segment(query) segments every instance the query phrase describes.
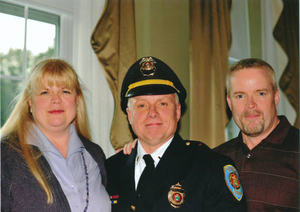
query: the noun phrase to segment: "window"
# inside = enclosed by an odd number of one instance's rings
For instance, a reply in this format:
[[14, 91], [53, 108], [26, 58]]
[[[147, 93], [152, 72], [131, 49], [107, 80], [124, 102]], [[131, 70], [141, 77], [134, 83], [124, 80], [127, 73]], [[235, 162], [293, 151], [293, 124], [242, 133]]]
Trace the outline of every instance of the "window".
[[[225, 133], [226, 141], [227, 141], [233, 138], [237, 137], [240, 130], [236, 124], [232, 117], [231, 118], [228, 123], [225, 129]], [[229, 67], [230, 67], [235, 63], [239, 61], [239, 59], [238, 58], [230, 57], [229, 58]]]
[[60, 20], [60, 16], [41, 11], [25, 6], [17, 5], [1, 1], [0, 4], [0, 25], [1, 29], [0, 38], [0, 74], [1, 96], [1, 128], [11, 112], [10, 104], [17, 91], [21, 86], [26, 77], [26, 73], [28, 73], [34, 64], [43, 59], [55, 57], [58, 57], [59, 53], [59, 42]]

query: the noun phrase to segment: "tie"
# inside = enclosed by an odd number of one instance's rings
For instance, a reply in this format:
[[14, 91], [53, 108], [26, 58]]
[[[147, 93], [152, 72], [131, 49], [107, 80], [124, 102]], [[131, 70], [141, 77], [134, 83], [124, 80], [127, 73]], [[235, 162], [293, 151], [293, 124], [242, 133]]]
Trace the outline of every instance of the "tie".
[[139, 194], [141, 190], [147, 183], [154, 170], [154, 161], [151, 156], [150, 154], [147, 154], [143, 156], [144, 161], [145, 159], [146, 166], [143, 171], [138, 183], [137, 191]]

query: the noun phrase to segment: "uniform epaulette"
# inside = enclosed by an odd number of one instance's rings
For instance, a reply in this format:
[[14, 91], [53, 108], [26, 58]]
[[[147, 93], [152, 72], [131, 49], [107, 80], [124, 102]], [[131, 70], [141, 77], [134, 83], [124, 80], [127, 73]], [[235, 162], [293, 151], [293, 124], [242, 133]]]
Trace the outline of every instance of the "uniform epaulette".
[[185, 141], [185, 145], [188, 146], [199, 146], [206, 145], [204, 143], [200, 141], [186, 140]]

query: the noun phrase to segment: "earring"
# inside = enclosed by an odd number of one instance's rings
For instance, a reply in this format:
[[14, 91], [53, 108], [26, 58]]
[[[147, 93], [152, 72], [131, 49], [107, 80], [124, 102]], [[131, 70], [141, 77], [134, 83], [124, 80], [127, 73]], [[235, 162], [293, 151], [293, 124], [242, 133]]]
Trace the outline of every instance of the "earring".
[[30, 108], [30, 112], [32, 115], [32, 108]]

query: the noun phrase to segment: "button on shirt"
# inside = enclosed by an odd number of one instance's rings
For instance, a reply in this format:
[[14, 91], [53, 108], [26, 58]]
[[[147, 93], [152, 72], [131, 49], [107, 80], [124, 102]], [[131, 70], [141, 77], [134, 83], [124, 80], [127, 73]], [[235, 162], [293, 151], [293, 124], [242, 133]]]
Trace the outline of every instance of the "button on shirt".
[[86, 205], [87, 192], [85, 170], [84, 171], [83, 160], [81, 154], [81, 150], [83, 150], [83, 154], [86, 162], [88, 175], [89, 175], [89, 202], [88, 211], [99, 212], [107, 212], [111, 211], [111, 206], [109, 197], [104, 186], [103, 186], [99, 167], [92, 157], [84, 147], [76, 132], [74, 125], [71, 124], [70, 128], [68, 148], [66, 159], [53, 144], [52, 144], [36, 125], [35, 128], [37, 135], [35, 139], [30, 139], [29, 143], [33, 145], [38, 146], [50, 165], [53, 172], [60, 184], [69, 203], [72, 212], [82, 212]]
[[[140, 143], [140, 141], [138, 141], [137, 154], [135, 162], [135, 189], [137, 189], [138, 182], [144, 169], [146, 166], [146, 164], [142, 157], [146, 154], [147, 154]], [[174, 136], [173, 137], [157, 149], [151, 154], [150, 154], [154, 161], [154, 166], [156, 167], [164, 153], [170, 144]]]

